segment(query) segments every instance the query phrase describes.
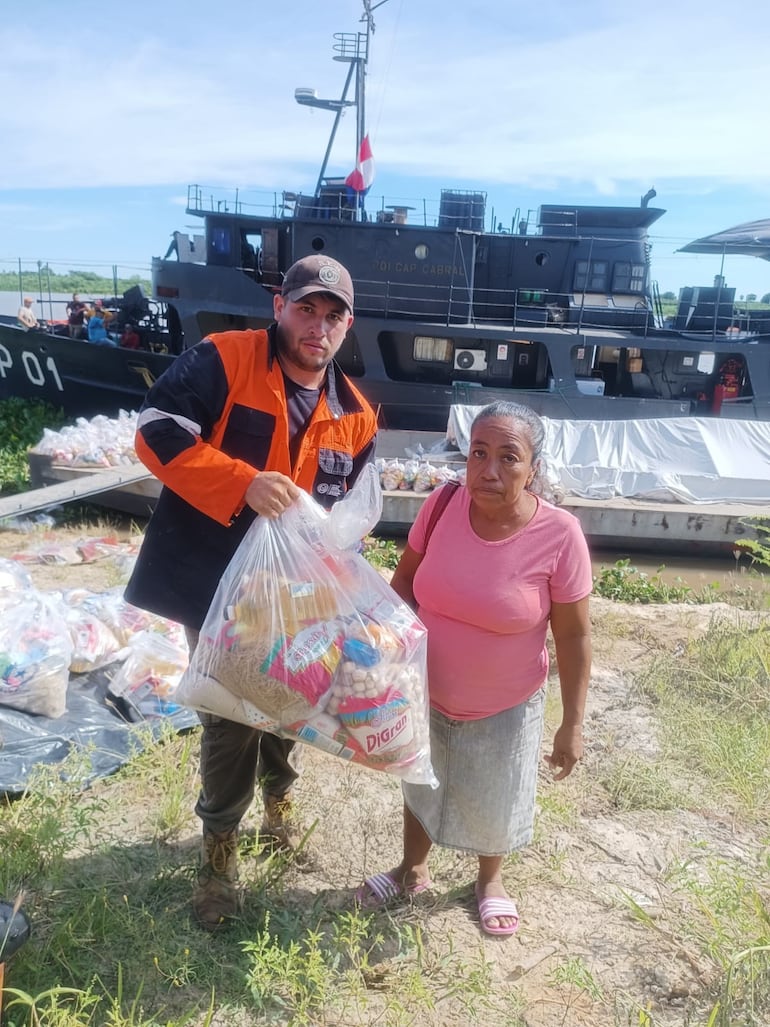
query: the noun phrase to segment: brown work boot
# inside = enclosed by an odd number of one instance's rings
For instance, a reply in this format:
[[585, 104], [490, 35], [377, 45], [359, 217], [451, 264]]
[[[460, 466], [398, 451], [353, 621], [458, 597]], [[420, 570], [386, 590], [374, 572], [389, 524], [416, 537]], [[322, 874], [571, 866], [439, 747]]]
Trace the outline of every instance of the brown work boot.
[[296, 855], [300, 855], [303, 845], [304, 837], [297, 823], [296, 812], [290, 793], [280, 797], [269, 795], [264, 795], [264, 813], [260, 833], [264, 837], [277, 848], [290, 852]]
[[237, 916], [240, 906], [240, 897], [237, 885], [238, 876], [237, 859], [237, 828], [231, 831], [219, 834], [204, 831], [201, 854], [201, 863], [193, 893], [192, 903], [193, 913], [198, 923], [204, 930], [216, 931], [227, 925], [227, 921]]

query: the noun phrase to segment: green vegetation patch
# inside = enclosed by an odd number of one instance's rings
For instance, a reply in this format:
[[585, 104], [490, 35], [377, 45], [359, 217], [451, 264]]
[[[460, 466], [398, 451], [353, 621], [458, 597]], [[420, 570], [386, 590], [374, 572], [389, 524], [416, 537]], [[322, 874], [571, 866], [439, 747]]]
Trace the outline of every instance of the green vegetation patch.
[[369, 535], [363, 541], [362, 554], [369, 563], [376, 568], [395, 570], [400, 558], [400, 553], [396, 542], [391, 539], [379, 538]]
[[652, 661], [636, 678], [637, 686], [656, 703], [666, 761], [686, 777], [696, 771], [712, 791], [710, 800], [722, 806], [732, 805], [749, 820], [764, 817], [770, 801], [770, 624], [747, 615], [737, 616], [734, 624], [713, 623], [703, 638], [691, 640], [677, 656], [667, 655]]
[[29, 484], [28, 450], [39, 442], [45, 428], [58, 429], [67, 422], [63, 412], [41, 401], [20, 399], [16, 397], [0, 401], [0, 492], [22, 492]]
[[668, 583], [660, 576], [665, 567], [661, 566], [656, 574], [649, 575], [633, 566], [629, 559], [620, 559], [612, 567], [602, 567], [594, 577], [594, 594], [614, 601], [645, 604], [664, 603], [686, 603], [699, 604], [715, 602], [723, 598], [719, 591], [718, 585], [712, 584], [696, 591], [678, 577], [674, 583]]
[[139, 275], [113, 278], [87, 271], [71, 270], [65, 273], [54, 273], [47, 265], [43, 265], [40, 270], [16, 272], [0, 272], [0, 291], [11, 292], [19, 291], [34, 296], [46, 295], [50, 293], [79, 293], [86, 297], [111, 296], [117, 291], [120, 296], [133, 286], [138, 285], [146, 291], [151, 291], [151, 282]]

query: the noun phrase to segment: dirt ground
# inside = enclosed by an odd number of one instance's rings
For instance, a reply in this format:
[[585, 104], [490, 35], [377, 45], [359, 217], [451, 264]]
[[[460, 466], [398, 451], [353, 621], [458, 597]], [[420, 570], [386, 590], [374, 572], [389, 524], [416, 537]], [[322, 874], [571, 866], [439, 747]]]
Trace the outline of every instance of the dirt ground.
[[[470, 965], [482, 958], [491, 968], [494, 988], [524, 995], [526, 1012], [524, 1022], [541, 1027], [640, 1024], [639, 1008], [649, 1008], [655, 1027], [672, 1027], [705, 1022], [714, 967], [699, 952], [682, 943], [670, 912], [674, 909], [669, 872], [679, 861], [704, 859], [709, 853], [742, 860], [757, 852], [761, 840], [725, 810], [623, 812], [616, 809], [601, 782], [608, 762], [621, 754], [654, 762], [659, 756], [655, 715], [633, 686], [633, 673], [656, 653], [675, 653], [685, 640], [707, 631], [714, 617], [735, 618], [735, 610], [724, 605], [631, 607], [596, 598], [592, 601], [595, 653], [586, 727], [587, 754], [576, 772], [566, 782], [554, 783], [542, 768], [538, 825], [533, 845], [507, 860], [504, 879], [521, 912], [521, 930], [510, 940], [481, 935], [472, 896], [473, 860], [454, 852], [436, 851], [432, 866], [434, 891], [418, 897], [405, 915], [418, 916], [428, 946], [441, 953], [450, 938], [452, 951]], [[306, 749], [298, 798], [304, 821], [316, 823], [312, 838], [315, 861], [311, 871], [296, 875], [297, 892], [322, 896], [329, 904], [346, 903], [364, 875], [392, 867], [399, 861], [400, 795], [397, 781]], [[93, 563], [26, 563], [36, 586], [47, 589], [81, 585], [97, 591], [116, 585], [121, 573], [112, 559], [103, 558]], [[41, 547], [46, 535], [0, 531], [0, 558]], [[61, 529], [50, 535], [51, 544], [71, 552], [83, 532]], [[591, 974], [589, 980], [565, 985], [570, 970], [582, 966]], [[650, 919], [644, 926], [630, 913], [628, 895]], [[131, 533], [123, 528], [115, 536], [127, 543]], [[558, 689], [554, 680], [550, 691], [554, 706]], [[191, 815], [190, 840], [198, 833]]]

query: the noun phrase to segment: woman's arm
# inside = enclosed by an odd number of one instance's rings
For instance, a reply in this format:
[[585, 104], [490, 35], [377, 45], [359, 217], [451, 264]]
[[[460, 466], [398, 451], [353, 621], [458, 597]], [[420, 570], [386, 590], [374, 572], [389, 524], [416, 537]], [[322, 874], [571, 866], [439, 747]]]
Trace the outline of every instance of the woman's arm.
[[582, 729], [586, 697], [589, 683], [591, 663], [591, 649], [589, 599], [585, 598], [573, 603], [552, 603], [550, 621], [555, 646], [563, 709], [562, 722], [555, 734], [552, 752], [547, 759], [552, 768], [558, 769], [554, 779], [559, 780], [569, 775], [583, 754], [583, 734]]
[[415, 611], [417, 605], [413, 590], [413, 584], [415, 573], [421, 562], [424, 554], [416, 552], [407, 544], [391, 580], [391, 586], [401, 599]]

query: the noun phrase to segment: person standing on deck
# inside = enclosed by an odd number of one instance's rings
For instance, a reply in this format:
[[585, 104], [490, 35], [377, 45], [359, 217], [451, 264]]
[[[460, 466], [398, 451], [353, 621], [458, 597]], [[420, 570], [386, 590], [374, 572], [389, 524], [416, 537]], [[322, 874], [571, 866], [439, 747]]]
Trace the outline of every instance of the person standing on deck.
[[34, 329], [39, 327], [39, 323], [35, 315], [32, 310], [33, 300], [29, 297], [25, 297], [22, 304], [17, 313], [17, 321], [19, 326], [27, 330]]
[[72, 299], [68, 303], [66, 307], [69, 335], [73, 339], [79, 339], [83, 338], [87, 305], [81, 301], [77, 293], [73, 293]]

